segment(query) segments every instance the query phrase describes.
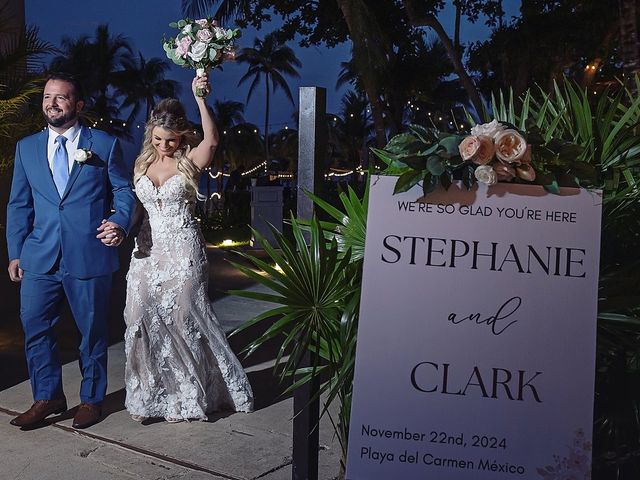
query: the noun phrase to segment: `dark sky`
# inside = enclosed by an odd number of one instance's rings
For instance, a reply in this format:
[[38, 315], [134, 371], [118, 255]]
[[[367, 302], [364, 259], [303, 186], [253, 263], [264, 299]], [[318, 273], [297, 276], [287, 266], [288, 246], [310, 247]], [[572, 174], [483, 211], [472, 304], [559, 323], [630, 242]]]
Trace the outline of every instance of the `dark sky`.
[[[164, 57], [161, 42], [163, 35], [174, 36], [176, 31], [167, 25], [181, 18], [180, 0], [66, 0], [62, 2], [47, 0], [26, 0], [26, 22], [40, 28], [40, 37], [59, 47], [63, 36], [75, 38], [83, 34], [93, 35], [97, 25], [107, 23], [113, 35], [122, 34], [130, 40], [136, 50], [141, 51], [145, 58]], [[321, 86], [327, 89], [327, 107], [330, 112], [339, 112], [342, 95], [346, 89], [336, 90], [335, 84], [340, 68], [340, 62], [348, 60], [350, 53], [349, 43], [330, 49], [317, 47], [301, 48], [293, 44], [303, 65], [300, 71], [301, 79], [290, 79], [289, 84], [297, 104], [297, 87], [302, 86]], [[216, 70], [211, 77], [214, 89], [213, 98], [245, 102], [249, 84], [237, 85], [239, 79], [247, 69], [245, 65], [227, 62], [223, 71]], [[293, 126], [292, 114], [297, 110], [281, 92], [272, 97], [271, 132], [287, 125]], [[264, 120], [264, 86], [257, 88], [246, 108], [245, 118], [263, 128]], [[190, 111], [194, 111], [194, 101], [187, 96], [193, 72], [174, 66], [168, 77], [179, 81], [183, 86], [182, 99]], [[482, 22], [463, 25], [463, 41], [467, 42], [485, 39], [490, 31]], [[256, 35], [254, 30], [245, 30], [238, 47], [251, 46]], [[453, 29], [452, 8], [448, 8], [440, 17], [447, 31]], [[509, 14], [517, 14], [520, 0], [507, 0], [505, 4]], [[261, 37], [273, 30], [267, 26], [256, 34]]]

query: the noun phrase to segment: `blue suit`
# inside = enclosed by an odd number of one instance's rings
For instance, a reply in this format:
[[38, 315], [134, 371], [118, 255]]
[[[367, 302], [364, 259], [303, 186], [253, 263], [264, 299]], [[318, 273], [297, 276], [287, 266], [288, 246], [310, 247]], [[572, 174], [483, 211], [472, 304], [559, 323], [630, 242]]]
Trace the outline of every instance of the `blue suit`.
[[11, 193], [7, 211], [7, 239], [9, 260], [19, 259], [24, 275], [21, 284], [21, 319], [25, 333], [25, 346], [34, 399], [43, 400], [63, 397], [61, 367], [53, 328], [59, 319], [62, 300], [66, 297], [81, 335], [80, 358], [83, 379], [80, 391], [81, 401], [88, 403], [100, 403], [105, 396], [108, 335], [107, 324], [112, 273], [118, 269], [118, 248], [104, 246], [96, 237], [98, 227], [104, 218], [112, 221], [128, 232], [135, 207], [135, 198], [131, 188], [132, 162], [124, 161], [118, 140], [102, 131], [81, 127], [77, 148], [90, 151], [93, 155], [84, 163], [74, 162], [65, 191], [60, 195], [56, 189], [47, 158], [48, 130], [25, 138], [17, 144]]

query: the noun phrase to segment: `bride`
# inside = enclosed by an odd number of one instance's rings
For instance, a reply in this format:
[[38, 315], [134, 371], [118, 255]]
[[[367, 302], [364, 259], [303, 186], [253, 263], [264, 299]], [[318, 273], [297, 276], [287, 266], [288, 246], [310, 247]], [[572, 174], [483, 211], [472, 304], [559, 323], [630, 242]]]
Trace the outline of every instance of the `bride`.
[[211, 163], [219, 138], [215, 124], [203, 97], [195, 95], [196, 87], [209, 92], [207, 76], [194, 78], [192, 88], [198, 107], [204, 133], [202, 141], [192, 149], [195, 135], [187, 120], [184, 108], [176, 99], [163, 99], [155, 108], [146, 126], [142, 151], [135, 161], [134, 180], [136, 193], [144, 209], [144, 216], [127, 276], [127, 295], [124, 316], [127, 328], [125, 335], [126, 366], [125, 371], [127, 409], [135, 421], [143, 421], [150, 417], [163, 417], [169, 422], [178, 422], [189, 419], [206, 419], [209, 412], [221, 410], [251, 411], [253, 401], [251, 388], [246, 375], [231, 349], [210, 304], [208, 296], [208, 266], [202, 235], [193, 214], [197, 192], [198, 173]]

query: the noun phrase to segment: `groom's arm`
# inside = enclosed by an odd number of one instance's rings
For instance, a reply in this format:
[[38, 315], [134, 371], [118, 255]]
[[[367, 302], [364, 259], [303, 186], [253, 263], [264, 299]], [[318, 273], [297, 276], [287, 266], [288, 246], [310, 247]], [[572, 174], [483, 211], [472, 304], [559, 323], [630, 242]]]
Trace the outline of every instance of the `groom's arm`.
[[33, 198], [31, 187], [25, 173], [20, 148], [22, 142], [18, 142], [16, 149], [12, 182], [11, 191], [7, 209], [7, 219], [6, 234], [8, 250], [8, 256], [10, 261], [19, 260], [24, 242], [33, 228], [34, 214]]
[[113, 208], [115, 211], [107, 220], [114, 223], [123, 229], [126, 234], [129, 232], [134, 214], [136, 205], [136, 201], [135, 196], [132, 190], [133, 168], [133, 162], [126, 161], [123, 157], [122, 150], [119, 141], [115, 139], [109, 156], [108, 165], [108, 173], [113, 195]]

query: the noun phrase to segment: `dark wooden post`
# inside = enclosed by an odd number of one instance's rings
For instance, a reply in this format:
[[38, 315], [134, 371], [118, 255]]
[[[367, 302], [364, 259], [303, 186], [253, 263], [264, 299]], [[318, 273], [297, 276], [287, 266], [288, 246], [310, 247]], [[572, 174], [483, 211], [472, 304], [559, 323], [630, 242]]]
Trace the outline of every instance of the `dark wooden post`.
[[[325, 159], [326, 149], [326, 89], [317, 87], [301, 87], [299, 94], [299, 130], [297, 208], [297, 218], [311, 219], [313, 212], [313, 203], [303, 192], [308, 191], [318, 194], [321, 190], [323, 169], [322, 165]], [[293, 450], [292, 480], [318, 480], [319, 430], [319, 400], [316, 396], [320, 387], [320, 381], [316, 378], [294, 391]], [[301, 366], [312, 366], [316, 360], [309, 351], [305, 356]]]

